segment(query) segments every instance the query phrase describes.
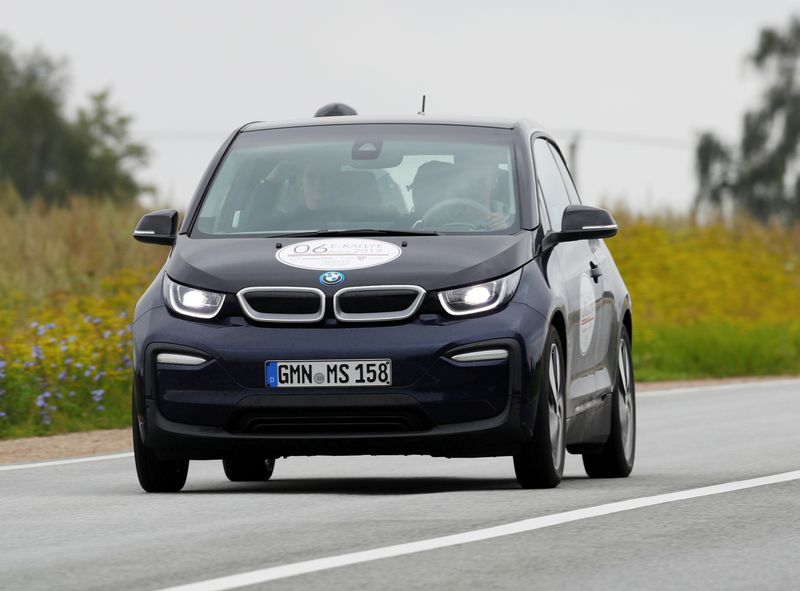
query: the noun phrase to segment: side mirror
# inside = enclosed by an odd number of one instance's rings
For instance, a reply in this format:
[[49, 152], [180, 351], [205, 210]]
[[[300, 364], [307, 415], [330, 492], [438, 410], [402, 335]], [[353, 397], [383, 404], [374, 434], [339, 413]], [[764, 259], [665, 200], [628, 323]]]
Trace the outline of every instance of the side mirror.
[[134, 231], [133, 237], [140, 242], [173, 246], [174, 242], [175, 244], [178, 219], [178, 212], [174, 210], [168, 209], [154, 212], [147, 214], [141, 218]]
[[547, 250], [562, 242], [566, 242], [591, 239], [609, 238], [617, 235], [618, 227], [612, 215], [604, 209], [581, 205], [570, 205], [565, 208], [562, 219], [561, 231], [549, 233], [543, 240], [542, 249]]

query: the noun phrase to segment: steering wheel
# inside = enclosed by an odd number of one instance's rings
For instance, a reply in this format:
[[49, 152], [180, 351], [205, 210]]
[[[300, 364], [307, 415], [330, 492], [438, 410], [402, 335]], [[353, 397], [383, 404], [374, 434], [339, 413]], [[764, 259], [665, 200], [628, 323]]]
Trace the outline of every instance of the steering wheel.
[[421, 218], [422, 226], [428, 228], [442, 228], [455, 225], [463, 226], [470, 230], [476, 230], [486, 226], [487, 220], [492, 213], [489, 208], [473, 200], [462, 198], [451, 198], [440, 202], [431, 207]]

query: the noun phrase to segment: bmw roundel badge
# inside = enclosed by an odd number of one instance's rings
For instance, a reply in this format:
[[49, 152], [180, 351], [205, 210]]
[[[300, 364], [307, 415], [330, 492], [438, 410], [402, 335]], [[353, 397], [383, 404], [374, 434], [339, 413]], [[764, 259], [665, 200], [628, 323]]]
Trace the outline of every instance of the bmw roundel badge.
[[328, 271], [321, 274], [319, 279], [321, 284], [326, 285], [336, 285], [343, 282], [346, 278], [344, 274], [340, 272], [336, 271]]

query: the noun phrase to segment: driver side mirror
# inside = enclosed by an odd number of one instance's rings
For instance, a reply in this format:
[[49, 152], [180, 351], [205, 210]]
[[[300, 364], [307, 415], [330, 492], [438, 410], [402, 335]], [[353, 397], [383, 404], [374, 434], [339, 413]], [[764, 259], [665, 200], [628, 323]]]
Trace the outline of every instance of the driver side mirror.
[[176, 236], [178, 217], [178, 212], [175, 210], [167, 209], [149, 213], [142, 217], [133, 233], [133, 237], [140, 242], [173, 246], [175, 242]]
[[614, 237], [617, 233], [618, 227], [612, 215], [605, 209], [582, 205], [570, 205], [565, 208], [562, 219], [561, 231], [552, 232], [545, 236], [542, 245], [542, 250], [549, 250], [557, 244], [563, 242]]

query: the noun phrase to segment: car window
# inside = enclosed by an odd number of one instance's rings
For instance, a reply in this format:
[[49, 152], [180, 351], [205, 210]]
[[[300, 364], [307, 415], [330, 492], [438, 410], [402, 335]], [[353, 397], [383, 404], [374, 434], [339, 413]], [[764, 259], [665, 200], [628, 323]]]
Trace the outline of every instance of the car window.
[[562, 218], [564, 209], [570, 204], [569, 196], [558, 167], [546, 140], [542, 139], [535, 139], [533, 146], [534, 156], [538, 181], [543, 195], [545, 207], [547, 211], [553, 231], [560, 231]]
[[512, 233], [519, 230], [517, 190], [515, 186], [513, 136], [510, 130], [446, 125], [382, 125], [362, 124], [288, 128], [243, 132], [234, 142], [209, 189], [192, 232], [194, 237], [286, 232], [361, 229], [453, 232]]
[[558, 151], [551, 144], [549, 147], [556, 162], [567, 190], [571, 204], [580, 204], [581, 202], [579, 195], [575, 186], [571, 175], [563, 159]]
[[[542, 228], [545, 234], [546, 233], [550, 232], [552, 229], [550, 222], [548, 213], [544, 209], [544, 203], [540, 200], [537, 199], [536, 207], [537, 207], [538, 216], [541, 221]], [[542, 191], [541, 185], [537, 179], [536, 184], [538, 190], [538, 194], [543, 194], [543, 189]]]

